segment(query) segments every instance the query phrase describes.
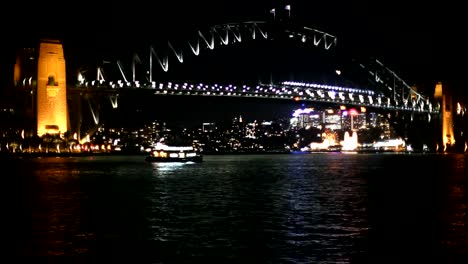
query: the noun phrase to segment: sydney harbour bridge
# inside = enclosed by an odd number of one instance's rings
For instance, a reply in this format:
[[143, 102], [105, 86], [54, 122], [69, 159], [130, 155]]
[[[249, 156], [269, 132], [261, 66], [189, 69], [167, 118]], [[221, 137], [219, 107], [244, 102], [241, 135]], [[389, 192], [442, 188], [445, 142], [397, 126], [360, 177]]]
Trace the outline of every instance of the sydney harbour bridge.
[[[219, 81], [170, 79], [161, 77], [179, 69], [188, 61], [195, 62], [205, 54], [216, 49], [232, 48], [250, 43], [268, 43], [273, 42], [290, 43], [291, 47], [299, 47], [325, 53], [332, 53], [337, 49], [339, 42], [336, 36], [312, 27], [274, 21], [245, 21], [247, 22], [221, 24], [197, 30], [188, 36], [178, 36], [176, 40], [167, 39], [124, 58], [110, 58], [90, 67], [76, 69], [76, 75], [68, 74], [70, 69], [65, 70], [65, 64], [62, 52], [58, 50], [60, 63], [49, 62], [58, 59], [50, 55], [41, 55], [42, 51], [47, 50], [51, 53], [49, 48], [39, 47], [39, 64], [37, 76], [16, 76], [16, 84], [20, 86], [29, 86], [38, 95], [36, 119], [40, 119], [40, 104], [49, 104], [47, 111], [51, 112], [51, 97], [57, 97], [63, 89], [67, 99], [67, 118], [61, 118], [67, 125], [59, 131], [68, 130], [82, 137], [93, 133], [104, 122], [99, 118], [103, 107], [118, 108], [123, 97], [136, 93], [142, 93], [146, 96], [173, 96], [257, 98], [267, 100], [280, 100], [299, 101], [312, 105], [331, 106], [364, 107], [370, 111], [384, 113], [398, 132], [415, 145], [426, 144], [432, 146], [436, 144], [445, 145], [454, 142], [453, 120], [451, 113], [446, 111], [446, 97], [441, 84], [436, 84], [436, 94], [423, 94], [409, 85], [391, 69], [387, 67], [378, 59], [368, 58], [361, 60], [351, 60], [334, 67], [334, 74], [347, 81], [337, 83], [323, 78], [271, 80], [267, 81], [230, 83]], [[63, 125], [46, 124], [37, 120], [37, 131], [54, 130]], [[59, 41], [42, 40], [41, 44], [52, 45], [63, 49]], [[59, 77], [60, 73], [52, 74], [53, 70], [67, 72], [66, 76]], [[84, 119], [91, 120], [92, 126], [84, 126]], [[41, 57], [50, 56], [47, 63], [41, 63]], [[41, 96], [41, 90], [47, 90], [40, 100]], [[46, 72], [41, 67], [49, 67]], [[42, 89], [40, 82], [45, 82]], [[62, 85], [66, 78], [66, 86]]]

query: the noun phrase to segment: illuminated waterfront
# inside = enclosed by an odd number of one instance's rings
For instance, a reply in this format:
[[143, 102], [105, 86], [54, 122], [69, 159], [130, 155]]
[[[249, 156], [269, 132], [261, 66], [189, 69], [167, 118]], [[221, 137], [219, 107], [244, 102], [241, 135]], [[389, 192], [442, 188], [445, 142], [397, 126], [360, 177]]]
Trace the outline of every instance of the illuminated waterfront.
[[468, 256], [468, 245], [466, 180], [467, 154], [361, 154], [321, 153], [317, 154], [232, 155], [206, 156], [203, 163], [190, 164], [172, 163], [146, 163], [143, 156], [98, 156], [63, 158], [13, 159], [1, 164], [11, 172], [2, 176], [8, 205], [3, 214], [7, 220], [7, 249], [15, 256], [69, 256], [82, 257], [86, 260], [102, 257], [106, 259], [137, 256], [160, 263], [183, 263], [216, 261], [220, 263], [277, 263], [281, 262], [304, 263], [396, 263], [411, 260], [415, 263], [427, 263], [429, 259], [441, 263], [454, 263]]

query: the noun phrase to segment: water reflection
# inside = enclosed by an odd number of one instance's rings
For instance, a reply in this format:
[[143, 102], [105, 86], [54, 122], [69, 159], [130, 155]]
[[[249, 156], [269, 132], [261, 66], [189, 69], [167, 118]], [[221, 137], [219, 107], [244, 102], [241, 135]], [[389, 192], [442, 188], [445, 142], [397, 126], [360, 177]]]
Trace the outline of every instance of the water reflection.
[[443, 227], [442, 228], [442, 244], [450, 254], [452, 251], [458, 254], [466, 253], [468, 246], [468, 195], [467, 191], [468, 185], [467, 170], [468, 159], [466, 155], [460, 154], [454, 156], [452, 163], [453, 165], [443, 172], [446, 176], [446, 187], [447, 193], [441, 208], [442, 212], [441, 215]]
[[[242, 256], [261, 256], [258, 261], [271, 261], [275, 259], [282, 259], [286, 261], [309, 261], [333, 259], [350, 259], [364, 250], [357, 245], [355, 241], [366, 237], [367, 227], [365, 207], [366, 181], [360, 178], [359, 169], [345, 175], [339, 166], [340, 160], [332, 160], [328, 157], [304, 160], [304, 156], [295, 158], [291, 156], [277, 156], [272, 160], [270, 156], [258, 156], [244, 157], [240, 156], [208, 157], [202, 166], [190, 166], [186, 164], [153, 164], [155, 176], [175, 176], [154, 178], [152, 190], [146, 197], [150, 202], [151, 213], [148, 219], [153, 240], [162, 241], [170, 245], [177, 243], [177, 249], [185, 255], [198, 256], [236, 256], [243, 260]], [[347, 252], [346, 256], [341, 256], [342, 252]]]
[[30, 203], [30, 218], [23, 220], [29, 222], [31, 230], [29, 234], [25, 234], [31, 238], [23, 241], [27, 243], [22, 249], [22, 254], [29, 255], [71, 255], [87, 253], [89, 249], [87, 242], [96, 238], [95, 232], [86, 229], [83, 225], [85, 220], [82, 216], [83, 205], [81, 202], [83, 194], [78, 183], [79, 179], [79, 170], [71, 168], [59, 159], [51, 158], [42, 160], [45, 162], [30, 164], [33, 166], [32, 175], [28, 193], [24, 193], [26, 199], [26, 203]]
[[154, 162], [150, 164], [153, 166], [155, 176], [164, 176], [166, 175], [177, 171], [183, 169], [184, 166], [189, 166], [195, 164], [197, 164], [193, 162]]
[[17, 160], [7, 165], [15, 172], [4, 179], [5, 186], [10, 186], [13, 194], [9, 198], [16, 209], [11, 211], [13, 248], [16, 256], [50, 256], [54, 255], [77, 256], [147, 256], [153, 262], [169, 263], [214, 261], [220, 263], [262, 262], [321, 263], [381, 263], [386, 260], [397, 262], [402, 259], [436, 259], [440, 263], [466, 256], [468, 249], [466, 155], [346, 155], [321, 153], [308, 155], [290, 155], [206, 156], [203, 163], [146, 163], [142, 157], [108, 157]]

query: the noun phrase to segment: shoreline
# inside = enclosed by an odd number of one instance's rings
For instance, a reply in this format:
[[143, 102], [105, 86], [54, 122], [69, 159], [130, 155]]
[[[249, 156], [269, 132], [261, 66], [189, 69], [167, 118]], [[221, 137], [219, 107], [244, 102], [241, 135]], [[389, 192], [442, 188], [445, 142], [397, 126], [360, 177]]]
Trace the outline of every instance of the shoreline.
[[[355, 151], [293, 151], [253, 152], [226, 152], [218, 153], [212, 152], [202, 153], [202, 155], [207, 156], [239, 155], [253, 155], [262, 154], [266, 155], [289, 154], [297, 155], [320, 154], [329, 153], [346, 154], [350, 153], [359, 154], [468, 154], [468, 152], [461, 152], [451, 151], [443, 152], [421, 151], [393, 151], [371, 150], [359, 150]], [[40, 153], [36, 152], [34, 153], [18, 152], [14, 153], [6, 152], [0, 152], [0, 159], [19, 158], [31, 158], [64, 157], [80, 157], [103, 156], [146, 156], [149, 154], [145, 152], [95, 152], [73, 153], [66, 152], [62, 153], [48, 152], [50, 153]]]
[[78, 157], [101, 156], [124, 156], [128, 155], [143, 156], [147, 154], [147, 153], [124, 152], [96, 152], [74, 153], [67, 153], [69, 152], [59, 153], [52, 152], [46, 153], [21, 153], [0, 152], [0, 157], [5, 158], [30, 158], [53, 157]]

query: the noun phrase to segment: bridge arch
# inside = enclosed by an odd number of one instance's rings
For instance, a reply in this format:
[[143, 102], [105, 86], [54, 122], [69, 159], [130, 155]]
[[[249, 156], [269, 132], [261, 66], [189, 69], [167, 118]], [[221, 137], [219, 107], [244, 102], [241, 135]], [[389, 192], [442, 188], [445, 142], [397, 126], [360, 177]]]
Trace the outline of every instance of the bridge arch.
[[153, 59], [155, 59], [161, 68], [166, 72], [169, 70], [169, 64], [171, 57], [181, 63], [183, 63], [184, 55], [189, 52], [196, 56], [200, 55], [200, 52], [205, 49], [214, 49], [219, 46], [225, 46], [242, 42], [245, 38], [254, 40], [260, 38], [271, 40], [286, 36], [292, 39], [297, 39], [303, 42], [309, 41], [315, 46], [321, 46], [327, 50], [335, 46], [337, 42], [337, 38], [331, 34], [308, 27], [295, 27], [280, 25], [276, 23], [271, 23], [263, 21], [246, 21], [248, 22], [221, 24], [212, 26], [204, 31], [198, 29], [192, 41], [186, 39], [186, 43], [180, 43], [177, 48], [169, 39], [167, 42], [167, 46], [163, 46], [161, 50], [156, 51], [152, 45], [150, 48], [150, 54], [149, 58], [150, 64], [150, 70], [149, 81], [153, 82], [152, 73]]
[[[189, 34], [181, 33], [176, 40], [166, 39], [160, 42], [149, 45], [148, 50], [138, 53], [133, 53], [130, 68], [123, 64], [121, 60], [112, 61], [104, 61], [98, 66], [95, 80], [91, 81], [92, 85], [112, 82], [118, 87], [155, 87], [156, 83], [153, 74], [158, 69], [164, 72], [168, 72], [174, 64], [181, 64], [187, 61], [189, 56], [199, 56], [211, 50], [257, 39], [267, 40], [288, 39], [301, 42], [309, 46], [321, 48], [327, 51], [337, 47], [337, 37], [326, 32], [305, 26], [299, 26], [288, 23], [279, 23], [275, 21], [245, 21], [247, 22], [219, 24], [202, 29], [196, 29]], [[410, 86], [394, 72], [377, 59], [369, 58], [359, 61], [353, 59], [349, 66], [354, 68], [345, 70], [355, 75], [351, 79], [358, 75], [365, 79], [364, 84], [392, 101], [392, 105], [414, 109], [418, 109], [431, 112], [438, 111], [437, 106], [433, 106], [431, 100]], [[118, 80], [107, 80], [105, 70], [112, 67], [117, 71]]]
[[337, 38], [333, 35], [310, 27], [302, 26], [294, 26], [290, 24], [283, 24], [274, 22], [262, 21], [245, 21], [247, 22], [236, 23], [218, 24], [202, 29], [197, 29], [187, 34], [184, 33], [176, 39], [164, 39], [160, 41], [154, 42], [148, 46], [146, 50], [133, 53], [130, 66], [127, 64], [123, 65], [121, 60], [110, 61], [104, 59], [99, 66], [98, 64], [96, 77], [88, 76], [86, 79], [102, 82], [111, 81], [107, 79], [105, 73], [110, 69], [118, 74], [118, 79], [124, 83], [130, 85], [139, 82], [151, 82], [155, 81], [154, 76], [155, 71], [160, 70], [167, 72], [176, 64], [181, 64], [191, 59], [189, 57], [203, 55], [208, 50], [212, 50], [245, 42], [259, 40], [264, 40], [289, 39], [299, 41], [307, 45], [322, 48], [325, 50], [333, 49], [337, 44]]

